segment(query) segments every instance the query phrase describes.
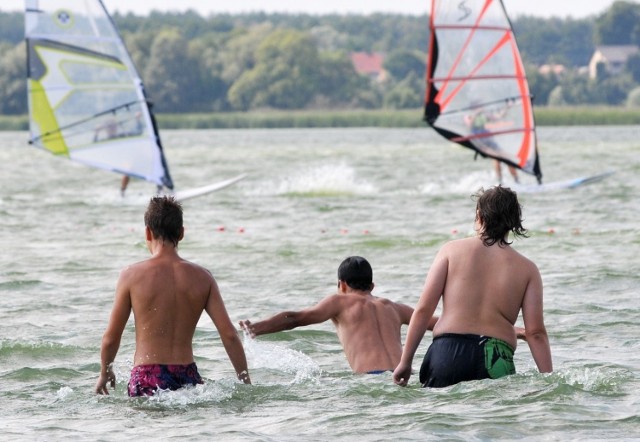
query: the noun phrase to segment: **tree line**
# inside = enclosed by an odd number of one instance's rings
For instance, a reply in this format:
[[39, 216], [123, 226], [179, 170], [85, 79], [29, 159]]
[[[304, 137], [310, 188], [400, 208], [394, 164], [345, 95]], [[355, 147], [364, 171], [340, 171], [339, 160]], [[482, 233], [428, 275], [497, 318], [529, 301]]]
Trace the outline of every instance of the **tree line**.
[[[232, 15], [220, 14], [204, 17], [195, 12], [165, 13], [155, 11], [146, 16], [114, 13], [113, 18], [144, 81], [146, 89], [158, 112], [178, 113], [243, 111], [263, 109], [404, 109], [421, 107], [424, 96], [424, 76], [428, 41], [428, 15], [417, 16], [394, 14], [348, 15], [273, 14], [257, 13]], [[601, 15], [581, 19], [520, 16], [512, 22], [526, 68], [536, 105], [622, 104], [633, 103], [640, 106], [640, 54], [631, 57], [622, 73], [614, 76], [602, 70], [596, 79], [591, 79], [583, 72], [598, 44], [640, 44], [640, 4], [618, 0]], [[17, 115], [26, 113], [26, 68], [22, 13], [0, 13], [0, 114]], [[383, 82], [356, 73], [350, 58], [352, 52], [377, 52], [385, 54], [384, 67], [388, 74]], [[541, 74], [538, 68], [544, 64], [561, 64], [566, 68], [562, 74]]]

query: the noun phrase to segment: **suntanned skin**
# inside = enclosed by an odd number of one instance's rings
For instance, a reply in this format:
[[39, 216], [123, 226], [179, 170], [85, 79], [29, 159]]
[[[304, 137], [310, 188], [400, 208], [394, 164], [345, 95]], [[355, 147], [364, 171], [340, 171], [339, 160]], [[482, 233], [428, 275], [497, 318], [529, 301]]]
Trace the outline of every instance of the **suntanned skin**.
[[[314, 306], [300, 311], [285, 311], [265, 320], [253, 323], [248, 320], [240, 321], [240, 327], [249, 332], [252, 337], [324, 322], [330, 319], [334, 324], [348, 362], [354, 373], [364, 373], [381, 370], [393, 370], [397, 365], [402, 354], [401, 333], [402, 324], [409, 324], [413, 311], [411, 307], [372, 295], [373, 283], [370, 291], [355, 290], [342, 280], [338, 282], [338, 293], [328, 296]], [[432, 329], [438, 318], [428, 318], [427, 328]]]
[[[441, 297], [443, 301], [441, 316], [433, 330], [434, 337], [446, 333], [473, 334], [489, 336], [503, 340], [516, 349], [518, 336], [527, 340], [535, 362], [540, 372], [549, 372], [553, 370], [549, 342], [543, 319], [543, 287], [539, 271], [534, 263], [507, 245], [501, 246], [497, 243], [485, 247], [480, 236], [447, 242], [438, 253], [428, 273], [422, 293], [409, 326], [404, 350], [400, 363], [394, 372], [394, 383], [405, 386], [411, 375], [411, 364], [415, 353]], [[521, 308], [525, 329], [513, 328]], [[476, 230], [481, 231], [481, 223]]]
[[116, 287], [115, 299], [108, 326], [103, 336], [101, 350], [101, 373], [95, 387], [96, 394], [108, 394], [107, 383], [114, 389], [116, 380], [111, 367], [119, 348], [122, 334], [131, 312], [135, 314], [136, 347], [133, 365], [162, 364], [189, 364], [194, 362], [192, 341], [197, 323], [204, 309], [211, 318], [219, 333], [225, 349], [238, 376], [245, 383], [250, 383], [244, 350], [236, 330], [227, 313], [216, 282], [212, 275], [204, 268], [181, 258], [172, 242], [156, 238], [148, 227], [145, 231], [148, 248], [152, 255], [149, 259], [129, 266], [122, 271]]

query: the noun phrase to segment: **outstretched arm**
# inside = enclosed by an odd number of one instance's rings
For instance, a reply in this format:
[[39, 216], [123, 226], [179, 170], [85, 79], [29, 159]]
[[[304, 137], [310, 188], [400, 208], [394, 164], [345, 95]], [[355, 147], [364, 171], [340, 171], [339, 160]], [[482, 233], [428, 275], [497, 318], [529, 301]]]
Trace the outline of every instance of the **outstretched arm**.
[[224, 347], [235, 370], [238, 379], [247, 384], [251, 384], [246, 357], [242, 343], [234, 326], [228, 315], [217, 284], [212, 277], [209, 298], [205, 308], [206, 312], [211, 318], [218, 331]]
[[116, 291], [114, 303], [108, 325], [103, 336], [101, 346], [101, 368], [100, 375], [95, 387], [95, 394], [109, 394], [106, 384], [110, 384], [111, 388], [115, 388], [116, 378], [112, 369], [112, 365], [118, 352], [123, 332], [131, 312], [131, 304], [130, 293], [127, 282], [127, 273], [125, 269], [121, 274], [116, 287]]
[[340, 308], [340, 299], [338, 294], [327, 297], [314, 306], [300, 311], [287, 311], [281, 312], [267, 319], [253, 323], [247, 319], [239, 322], [241, 328], [249, 333], [251, 337], [292, 329], [303, 326], [324, 322], [338, 315]]

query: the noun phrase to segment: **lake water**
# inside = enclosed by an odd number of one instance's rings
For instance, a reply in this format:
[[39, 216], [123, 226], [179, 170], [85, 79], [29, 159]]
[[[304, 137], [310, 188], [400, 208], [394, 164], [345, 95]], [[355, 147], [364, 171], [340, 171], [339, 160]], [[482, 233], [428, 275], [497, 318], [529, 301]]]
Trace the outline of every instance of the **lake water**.
[[[515, 358], [518, 374], [500, 380], [469, 382], [439, 390], [418, 388], [416, 375], [407, 389], [394, 386], [389, 375], [352, 375], [330, 322], [244, 341], [254, 386], [238, 385], [215, 329], [205, 314], [196, 332], [194, 350], [205, 385], [147, 398], [129, 399], [125, 387], [132, 364], [135, 333], [130, 319], [115, 365], [119, 386], [106, 398], [92, 394], [98, 373], [100, 340], [109, 316], [117, 274], [127, 264], [148, 257], [143, 235], [143, 212], [154, 185], [132, 181], [127, 198], [119, 198], [119, 176], [84, 167], [31, 148], [24, 132], [0, 132], [0, 216], [2, 227], [0, 269], [0, 440], [103, 440], [175, 438], [251, 441], [380, 440], [639, 440], [640, 434], [640, 134], [637, 127], [543, 127], [539, 132], [541, 163], [546, 183], [613, 170], [617, 173], [601, 182], [573, 189], [520, 195], [530, 238], [516, 241], [513, 246], [539, 264], [545, 288], [545, 319], [550, 337], [555, 373], [539, 375], [526, 343], [520, 343]], [[309, 306], [335, 290], [337, 265], [348, 255], [367, 256], [374, 269], [375, 294], [415, 306], [434, 253], [448, 240], [473, 234], [474, 203], [469, 196], [480, 187], [493, 184], [489, 160], [474, 161], [472, 152], [448, 144], [427, 127], [413, 130], [399, 129], [164, 131], [163, 140], [174, 181], [179, 188], [195, 187], [247, 172], [248, 177], [230, 188], [184, 203], [186, 236], [180, 247], [182, 256], [208, 267], [216, 277], [232, 321], [262, 319], [277, 312]], [[417, 370], [432, 336], [428, 332], [416, 355], [413, 368]]]

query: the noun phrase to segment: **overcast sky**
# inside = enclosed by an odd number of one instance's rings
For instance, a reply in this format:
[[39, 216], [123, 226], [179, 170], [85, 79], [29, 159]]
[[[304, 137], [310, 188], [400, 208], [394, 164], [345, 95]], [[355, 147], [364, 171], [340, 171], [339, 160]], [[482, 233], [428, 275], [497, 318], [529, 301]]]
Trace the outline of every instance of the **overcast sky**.
[[[226, 12], [232, 13], [258, 11], [322, 14], [333, 13], [351, 13], [366, 14], [374, 12], [389, 12], [411, 14], [423, 14], [429, 12], [431, 0], [232, 0], [228, 1], [216, 0], [103, 0], [109, 12], [133, 12], [140, 15], [146, 15], [153, 9], [165, 11], [182, 11], [191, 8], [206, 16], [211, 13]], [[504, 0], [505, 7], [512, 18], [524, 14], [546, 17], [554, 16], [579, 18], [604, 12], [615, 0]], [[0, 0], [0, 10], [23, 10], [25, 3], [21, 0]], [[637, 4], [640, 0], [634, 0]]]

